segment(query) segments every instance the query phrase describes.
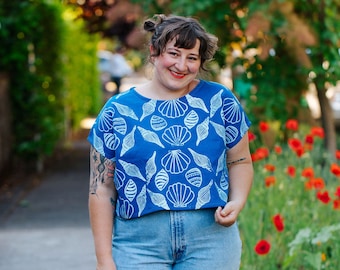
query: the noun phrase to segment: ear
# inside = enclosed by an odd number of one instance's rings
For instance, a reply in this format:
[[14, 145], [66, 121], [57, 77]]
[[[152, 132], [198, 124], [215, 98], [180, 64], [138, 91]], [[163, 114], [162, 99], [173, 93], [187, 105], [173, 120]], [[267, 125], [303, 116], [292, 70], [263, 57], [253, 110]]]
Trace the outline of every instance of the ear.
[[150, 44], [149, 49], [150, 55], [153, 55], [155, 52], [155, 50], [153, 46], [151, 45]]

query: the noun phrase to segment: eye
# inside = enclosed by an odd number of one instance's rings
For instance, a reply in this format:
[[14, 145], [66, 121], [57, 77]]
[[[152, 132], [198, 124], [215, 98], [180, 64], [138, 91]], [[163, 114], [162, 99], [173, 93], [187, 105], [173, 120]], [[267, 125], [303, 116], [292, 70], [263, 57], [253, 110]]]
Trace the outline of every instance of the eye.
[[168, 53], [173, 56], [178, 56], [179, 54], [178, 53], [174, 51], [171, 51], [169, 52]]
[[198, 59], [198, 57], [192, 56], [191, 57], [190, 55], [189, 60], [193, 61], [197, 61]]

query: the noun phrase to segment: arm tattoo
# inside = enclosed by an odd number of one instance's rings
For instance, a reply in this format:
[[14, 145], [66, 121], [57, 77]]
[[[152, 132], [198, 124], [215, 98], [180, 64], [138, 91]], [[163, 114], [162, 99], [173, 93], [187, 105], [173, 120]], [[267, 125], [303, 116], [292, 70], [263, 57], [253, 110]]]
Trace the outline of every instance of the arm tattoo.
[[90, 190], [89, 188], [90, 194], [96, 194], [97, 189], [99, 184], [106, 184], [110, 182], [108, 181], [113, 181], [114, 176], [115, 164], [110, 160], [106, 158], [98, 152], [92, 147], [91, 146], [90, 155]]
[[238, 163], [246, 159], [245, 157], [241, 158], [240, 159], [227, 162], [228, 167], [229, 166], [232, 165], [236, 163]]

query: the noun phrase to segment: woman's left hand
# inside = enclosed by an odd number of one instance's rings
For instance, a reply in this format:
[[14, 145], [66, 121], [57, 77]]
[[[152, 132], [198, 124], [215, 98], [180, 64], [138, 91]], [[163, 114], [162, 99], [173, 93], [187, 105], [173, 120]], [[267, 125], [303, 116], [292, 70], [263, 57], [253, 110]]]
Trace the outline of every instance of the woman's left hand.
[[219, 207], [217, 208], [215, 212], [215, 221], [221, 225], [227, 227], [232, 225], [236, 222], [238, 215], [241, 210], [237, 202], [233, 201], [229, 201], [224, 207], [225, 208]]

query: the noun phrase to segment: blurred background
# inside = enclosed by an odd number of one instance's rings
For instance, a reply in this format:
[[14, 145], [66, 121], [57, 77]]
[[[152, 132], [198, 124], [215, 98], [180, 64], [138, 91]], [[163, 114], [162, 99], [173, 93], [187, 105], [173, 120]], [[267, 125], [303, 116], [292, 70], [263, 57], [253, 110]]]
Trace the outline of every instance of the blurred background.
[[107, 98], [117, 92], [117, 85], [105, 68], [106, 54], [121, 50], [131, 70], [121, 78], [132, 77], [138, 78], [147, 76], [145, 70], [147, 37], [141, 28], [143, 20], [157, 13], [172, 14], [196, 17], [211, 32], [219, 37], [219, 50], [210, 66], [211, 72], [203, 76], [223, 82], [233, 90], [243, 103], [255, 127], [262, 120], [284, 123], [291, 118], [322, 126], [326, 134], [326, 147], [330, 152], [336, 149], [336, 127], [340, 120], [340, 91], [338, 82], [340, 70], [339, 0], [285, 1], [202, 0], [194, 2], [183, 0], [60, 0], [14, 0], [0, 2], [0, 42], [0, 171], [2, 175], [12, 168], [24, 167], [38, 171], [43, 171], [46, 158], [52, 155], [58, 147], [63, 146], [81, 133], [83, 124], [92, 124], [85, 119], [95, 116]]

